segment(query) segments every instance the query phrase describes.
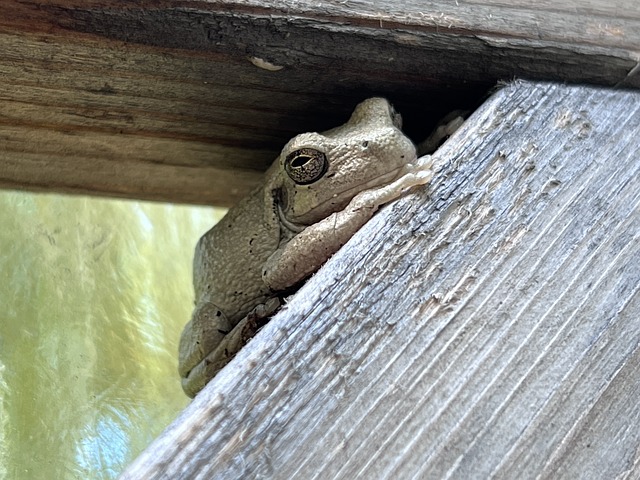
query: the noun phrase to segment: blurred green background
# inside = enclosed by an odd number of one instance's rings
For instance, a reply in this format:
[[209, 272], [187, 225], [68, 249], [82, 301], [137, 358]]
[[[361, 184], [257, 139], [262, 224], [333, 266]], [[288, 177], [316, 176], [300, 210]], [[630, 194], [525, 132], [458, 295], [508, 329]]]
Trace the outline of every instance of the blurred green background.
[[177, 347], [180, 331], [188, 319], [193, 303], [191, 264], [196, 241], [224, 212], [214, 209], [138, 202], [2, 191], [0, 199], [0, 479], [113, 479], [170, 423], [189, 400], [182, 392], [177, 374]]

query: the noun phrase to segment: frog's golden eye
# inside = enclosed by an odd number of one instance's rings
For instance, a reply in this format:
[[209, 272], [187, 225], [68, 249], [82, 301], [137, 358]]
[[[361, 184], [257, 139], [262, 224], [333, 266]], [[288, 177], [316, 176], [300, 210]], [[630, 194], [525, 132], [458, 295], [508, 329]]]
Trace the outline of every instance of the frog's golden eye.
[[321, 178], [326, 172], [328, 168], [328, 161], [324, 152], [309, 148], [303, 148], [290, 153], [286, 158], [284, 164], [285, 171], [294, 182], [301, 185], [311, 184]]

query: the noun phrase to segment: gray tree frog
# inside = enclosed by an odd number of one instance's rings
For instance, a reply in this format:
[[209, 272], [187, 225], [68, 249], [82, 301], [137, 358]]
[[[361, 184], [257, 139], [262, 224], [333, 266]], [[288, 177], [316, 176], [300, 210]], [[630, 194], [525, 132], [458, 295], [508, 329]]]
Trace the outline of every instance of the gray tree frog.
[[266, 173], [262, 184], [230, 210], [225, 217], [200, 239], [195, 252], [193, 277], [196, 299], [195, 309], [181, 336], [179, 351], [179, 371], [185, 393], [192, 397], [231, 359], [254, 332], [256, 318], [268, 317], [279, 305], [278, 294], [297, 285], [315, 271], [367, 222], [380, 206], [399, 197], [410, 187], [428, 183], [432, 176], [430, 156], [417, 158], [415, 146], [401, 131], [401, 118], [386, 99], [370, 98], [357, 106], [346, 124], [322, 133], [303, 133], [290, 140]]

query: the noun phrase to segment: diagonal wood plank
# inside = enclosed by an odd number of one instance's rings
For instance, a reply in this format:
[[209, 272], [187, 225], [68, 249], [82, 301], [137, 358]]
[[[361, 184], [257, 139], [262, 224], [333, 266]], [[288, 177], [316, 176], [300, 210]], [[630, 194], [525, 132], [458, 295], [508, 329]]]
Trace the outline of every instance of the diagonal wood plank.
[[436, 154], [439, 170], [432, 184], [384, 208], [297, 293], [285, 307], [196, 398], [167, 430], [123, 473], [121, 479], [218, 478], [600, 478], [636, 478], [640, 472], [640, 292], [640, 93], [531, 83], [513, 83], [490, 98]]

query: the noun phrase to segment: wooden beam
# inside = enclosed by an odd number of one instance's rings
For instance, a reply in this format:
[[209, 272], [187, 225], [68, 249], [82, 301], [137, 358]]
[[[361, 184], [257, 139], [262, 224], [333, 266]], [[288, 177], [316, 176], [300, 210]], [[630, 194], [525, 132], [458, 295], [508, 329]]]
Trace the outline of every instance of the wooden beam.
[[291, 0], [178, 0], [174, 1], [76, 0], [3, 0], [0, 9], [0, 187], [28, 188], [223, 205], [233, 204], [253, 186], [287, 140], [298, 132], [327, 129], [344, 121], [356, 102], [374, 94], [388, 96], [404, 114], [406, 130], [417, 142], [426, 136], [431, 123], [454, 108], [471, 108], [498, 81], [515, 77], [633, 87], [639, 87], [640, 10], [636, 1], [571, 0], [552, 7], [542, 1], [508, 5], [496, 0], [465, 2], [409, 0], [401, 3], [388, 0], [318, 2]]
[[640, 175], [640, 93], [518, 82], [494, 94], [435, 155], [439, 170], [431, 185], [384, 208], [314, 276], [122, 475], [121, 479], [218, 478], [578, 478], [635, 478], [640, 472]]

